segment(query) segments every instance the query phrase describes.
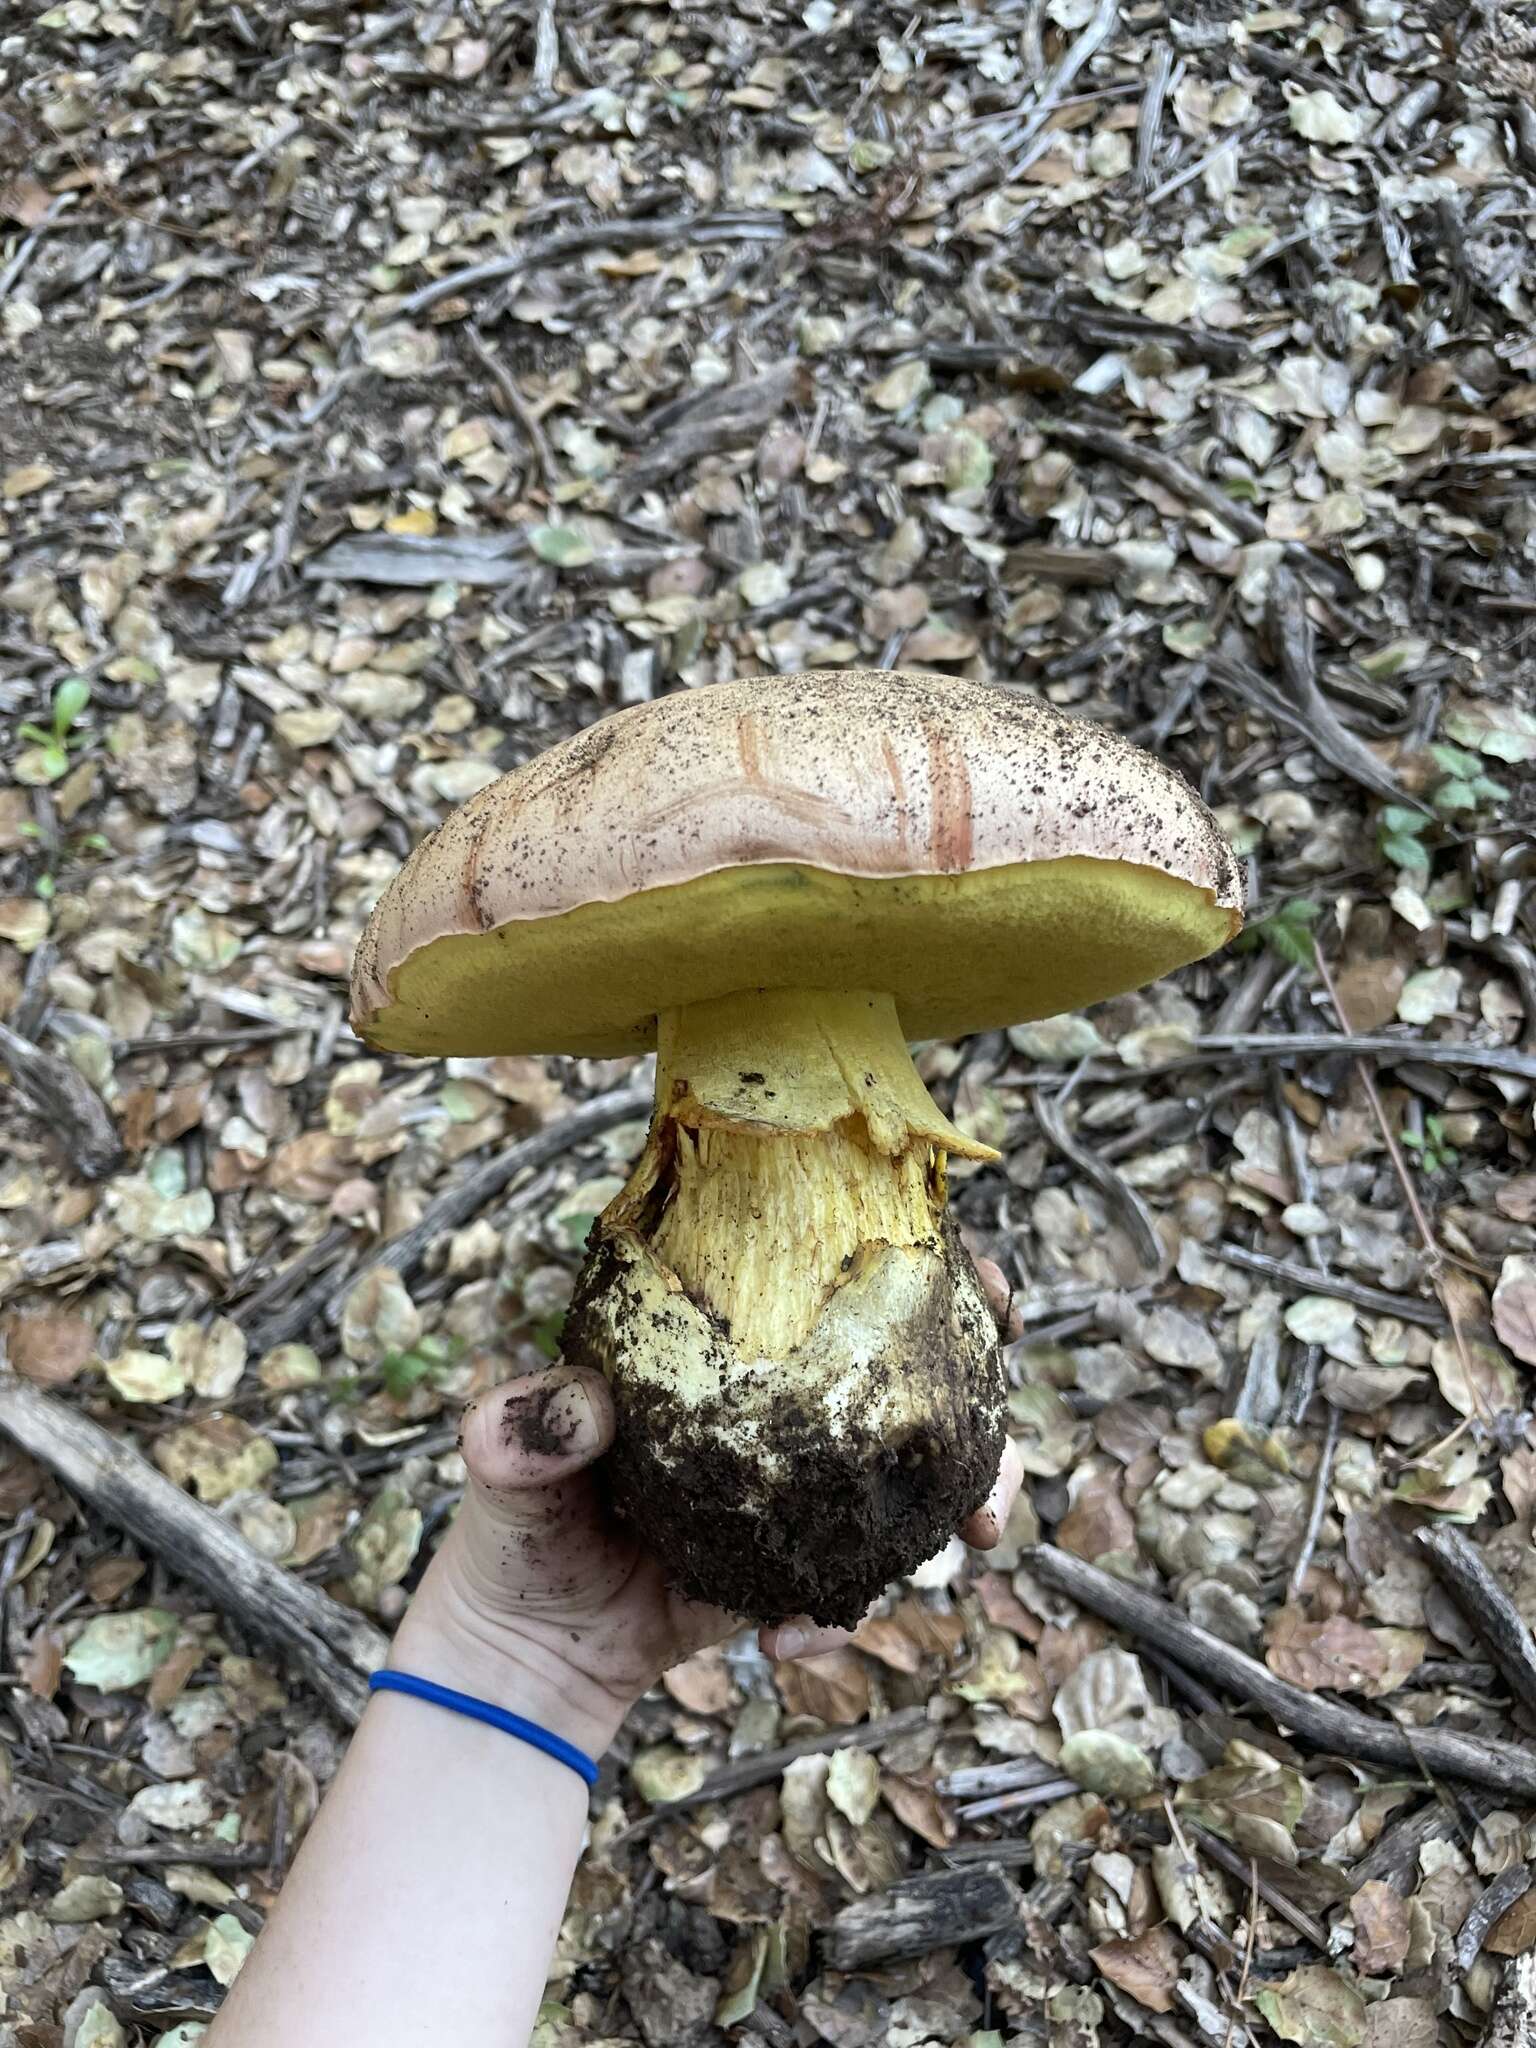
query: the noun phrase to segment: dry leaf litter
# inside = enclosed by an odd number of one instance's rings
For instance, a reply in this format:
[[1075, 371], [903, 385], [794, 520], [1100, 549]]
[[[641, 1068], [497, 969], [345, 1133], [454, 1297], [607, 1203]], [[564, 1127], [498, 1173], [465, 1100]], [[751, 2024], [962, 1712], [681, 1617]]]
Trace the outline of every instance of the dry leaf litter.
[[922, 1055], [945, 1107], [1006, 1155], [958, 1188], [960, 1220], [1016, 1288], [1012, 1412], [1030, 1480], [999, 1551], [936, 1558], [833, 1655], [771, 1669], [744, 1638], [693, 1658], [635, 1710], [604, 1771], [537, 2042], [1091, 2048], [1144, 2036], [1177, 2048], [1423, 2048], [1531, 2026], [1536, 1448], [1527, 1375], [1536, 1364], [1536, 967], [1530, 897], [1536, 666], [1536, 29], [1522, 6], [1037, 0], [682, 5], [66, 0], [0, 28], [0, 1257], [7, 1400], [37, 1392], [214, 1509], [288, 1588], [336, 1595], [358, 1626], [316, 1682], [38, 1457], [0, 1453], [0, 2042], [39, 2048], [194, 2042], [238, 1969], [337, 1760], [367, 1643], [397, 1617], [455, 1502], [454, 1416], [466, 1395], [553, 1352], [584, 1234], [635, 1151], [644, 1112], [624, 1063], [383, 1060], [348, 1034], [344, 975], [366, 909], [416, 837], [501, 771], [613, 707], [735, 675], [857, 662], [984, 676], [1117, 726], [1183, 766], [1250, 864], [1251, 943], [1135, 998]]

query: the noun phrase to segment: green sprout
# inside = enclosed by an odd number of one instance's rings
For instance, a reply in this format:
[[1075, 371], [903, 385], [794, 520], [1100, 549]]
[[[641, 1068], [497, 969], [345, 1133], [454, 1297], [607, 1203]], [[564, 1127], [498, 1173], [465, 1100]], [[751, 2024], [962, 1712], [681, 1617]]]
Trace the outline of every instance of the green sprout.
[[1316, 949], [1314, 936], [1310, 928], [1321, 914], [1319, 904], [1312, 899], [1301, 897], [1288, 900], [1267, 916], [1250, 924], [1235, 944], [1249, 951], [1263, 944], [1289, 964], [1304, 967], [1315, 965]]
[[424, 1383], [438, 1384], [466, 1348], [462, 1338], [451, 1336], [427, 1335], [409, 1350], [388, 1354], [381, 1363], [380, 1374], [385, 1390], [393, 1400], [404, 1401], [414, 1388]]
[[90, 687], [86, 677], [75, 675], [66, 678], [57, 686], [52, 699], [50, 728], [46, 729], [26, 722], [19, 727], [19, 735], [38, 748], [38, 765], [43, 779], [50, 783], [61, 779], [69, 770], [70, 750], [86, 744], [86, 736], [74, 730], [90, 702]]
[[1416, 1133], [1405, 1129], [1401, 1134], [1403, 1144], [1416, 1155], [1421, 1171], [1430, 1174], [1457, 1167], [1460, 1157], [1459, 1152], [1447, 1141], [1443, 1119], [1437, 1115], [1430, 1115], [1425, 1118], [1423, 1133]]
[[1507, 800], [1511, 794], [1507, 787], [1485, 773], [1480, 756], [1452, 745], [1437, 742], [1429, 748], [1430, 755], [1447, 778], [1432, 791], [1431, 800], [1436, 810], [1447, 815], [1479, 811], [1490, 805]]
[[1422, 835], [1433, 821], [1427, 813], [1407, 806], [1387, 805], [1377, 819], [1379, 852], [1386, 860], [1413, 880], [1415, 886], [1421, 889], [1428, 881], [1430, 870], [1429, 850], [1422, 844]]

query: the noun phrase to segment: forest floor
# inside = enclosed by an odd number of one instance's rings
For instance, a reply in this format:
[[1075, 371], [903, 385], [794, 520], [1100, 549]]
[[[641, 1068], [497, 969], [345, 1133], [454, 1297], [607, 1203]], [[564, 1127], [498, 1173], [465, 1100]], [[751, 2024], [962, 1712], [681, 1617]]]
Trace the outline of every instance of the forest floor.
[[[396, 1618], [457, 1498], [456, 1415], [466, 1395], [551, 1352], [591, 1216], [616, 1189], [643, 1129], [625, 1063], [378, 1058], [348, 1031], [345, 980], [364, 916], [414, 840], [495, 775], [616, 706], [733, 676], [850, 664], [990, 677], [1152, 745], [1202, 789], [1249, 867], [1251, 932], [1224, 955], [1130, 999], [922, 1053], [936, 1096], [1005, 1158], [955, 1181], [971, 1249], [1002, 1262], [1024, 1323], [1007, 1356], [1029, 1482], [1000, 1552], [935, 1559], [832, 1656], [770, 1668], [745, 1639], [693, 1658], [635, 1710], [604, 1770], [538, 2042], [1083, 2048], [1148, 2036], [1174, 2048], [1428, 2048], [1519, 2023], [1536, 1931], [1535, 1171], [1530, 1104], [1536, 1073], [1536, 29], [1523, 6], [1037, 0], [680, 5], [64, 0], [0, 34], [0, 1063], [0, 1420], [38, 1453], [0, 1447], [0, 2044], [41, 2048], [194, 2041], [239, 1966], [338, 1758], [369, 1643]], [[254, 1593], [104, 1515], [104, 1472], [165, 1475], [250, 1546]], [[261, 1604], [288, 1599], [290, 1655], [270, 1649]]]

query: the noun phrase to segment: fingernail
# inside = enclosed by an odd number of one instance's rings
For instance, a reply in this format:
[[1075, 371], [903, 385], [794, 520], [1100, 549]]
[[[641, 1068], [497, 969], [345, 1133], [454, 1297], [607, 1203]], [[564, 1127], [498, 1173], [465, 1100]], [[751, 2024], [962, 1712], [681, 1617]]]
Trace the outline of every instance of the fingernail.
[[585, 1386], [577, 1378], [552, 1387], [535, 1385], [529, 1392], [509, 1395], [503, 1414], [503, 1431], [508, 1442], [516, 1445], [527, 1456], [554, 1460], [595, 1454], [601, 1443], [599, 1420]]
[[579, 1380], [571, 1380], [551, 1398], [548, 1413], [553, 1432], [564, 1437], [562, 1449], [566, 1455], [590, 1456], [599, 1449], [602, 1437], [599, 1417], [585, 1385]]
[[775, 1656], [780, 1659], [792, 1659], [804, 1653], [810, 1639], [806, 1631], [798, 1627], [786, 1626], [780, 1628], [775, 1634]]

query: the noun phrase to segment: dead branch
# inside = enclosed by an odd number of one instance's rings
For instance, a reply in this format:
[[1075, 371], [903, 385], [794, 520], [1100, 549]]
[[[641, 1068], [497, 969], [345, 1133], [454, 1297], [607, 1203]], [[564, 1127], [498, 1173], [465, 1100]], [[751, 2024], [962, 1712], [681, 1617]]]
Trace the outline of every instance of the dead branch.
[[1516, 1802], [1536, 1802], [1536, 1753], [1519, 1744], [1447, 1730], [1409, 1729], [1306, 1692], [1276, 1677], [1260, 1662], [1192, 1622], [1168, 1602], [1055, 1547], [1041, 1544], [1023, 1552], [1022, 1561], [1043, 1584], [1165, 1653], [1183, 1665], [1261, 1707], [1275, 1723], [1313, 1747], [1357, 1761], [1455, 1778], [1497, 1789]]
[[1057, 1098], [1037, 1088], [1030, 1095], [1037, 1123], [1048, 1142], [1099, 1190], [1121, 1221], [1144, 1271], [1155, 1271], [1163, 1265], [1164, 1251], [1150, 1212], [1140, 1195], [1070, 1128]]
[[518, 251], [447, 274], [406, 297], [395, 310], [396, 317], [409, 317], [451, 297], [589, 249], [601, 247], [624, 248], [659, 246], [678, 241], [780, 240], [787, 230], [781, 215], [764, 212], [723, 212], [715, 214], [657, 216], [632, 220], [597, 221], [555, 231], [524, 243]]
[[1536, 2041], [1536, 1949], [1513, 1959], [1507, 1966], [1491, 2017], [1480, 2039], [1479, 2048], [1532, 2048]]
[[1508, 1046], [1488, 1047], [1414, 1038], [1394, 1037], [1378, 1033], [1308, 1032], [1289, 1034], [1236, 1033], [1201, 1036], [1195, 1042], [1200, 1051], [1229, 1051], [1259, 1058], [1309, 1057], [1335, 1054], [1360, 1055], [1495, 1074], [1536, 1083], [1536, 1055]]
[[0, 1372], [0, 1430], [53, 1472], [89, 1507], [133, 1536], [162, 1563], [209, 1594], [219, 1609], [277, 1648], [341, 1719], [355, 1725], [367, 1701], [366, 1675], [384, 1661], [388, 1639], [365, 1618], [261, 1556], [232, 1526], [165, 1478], [132, 1446], [68, 1405], [8, 1373]]
[[16, 1086], [46, 1123], [67, 1158], [85, 1179], [106, 1179], [121, 1167], [125, 1152], [114, 1120], [98, 1093], [70, 1062], [45, 1051], [8, 1026], [0, 1022], [0, 1059], [9, 1067]]
[[1264, 1276], [1297, 1293], [1322, 1294], [1347, 1301], [1372, 1313], [1392, 1316], [1432, 1328], [1444, 1328], [1448, 1319], [1439, 1304], [1387, 1290], [1219, 1240], [1207, 1248], [1212, 1256], [1238, 1268]]
[[1460, 1529], [1448, 1524], [1433, 1524], [1416, 1531], [1416, 1539], [1458, 1607], [1462, 1610], [1527, 1715], [1536, 1716], [1536, 1641], [1508, 1592], [1495, 1576], [1478, 1547]]
[[417, 1269], [430, 1247], [479, 1213], [518, 1176], [548, 1164], [570, 1148], [620, 1123], [648, 1114], [653, 1100], [650, 1082], [619, 1087], [589, 1100], [566, 1116], [519, 1140], [488, 1162], [466, 1174], [431, 1202], [415, 1225], [384, 1242], [340, 1275], [328, 1272], [249, 1335], [252, 1349], [260, 1353], [297, 1338], [320, 1316], [338, 1323], [347, 1295], [360, 1277], [374, 1268], [388, 1267], [404, 1278]]
[[828, 1953], [835, 1968], [846, 1971], [861, 1969], [874, 1962], [969, 1943], [1017, 1926], [1022, 1894], [1000, 1870], [983, 1867], [928, 1872], [845, 1906], [832, 1922]]

